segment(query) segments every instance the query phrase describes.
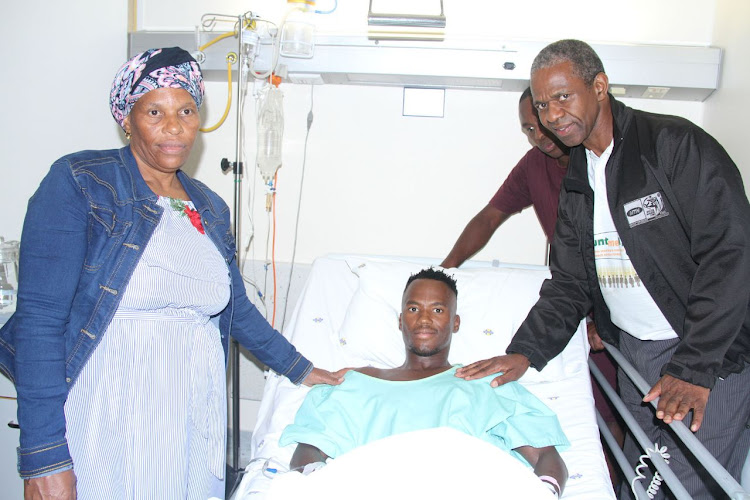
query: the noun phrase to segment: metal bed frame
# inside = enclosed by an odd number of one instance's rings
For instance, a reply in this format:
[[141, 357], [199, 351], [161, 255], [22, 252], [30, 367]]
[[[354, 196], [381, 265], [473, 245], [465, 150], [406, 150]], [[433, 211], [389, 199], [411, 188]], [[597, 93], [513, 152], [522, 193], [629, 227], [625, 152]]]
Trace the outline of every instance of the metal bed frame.
[[[648, 449], [654, 446], [626, 407], [614, 388], [609, 384], [605, 377], [590, 358], [589, 367], [592, 374], [604, 393], [611, 402], [639, 445], [649, 457], [662, 479], [667, 485], [674, 498], [678, 500], [688, 500], [692, 498], [660, 454]], [[750, 493], [741, 486], [721, 465], [681, 421], [673, 421], [669, 426], [676, 435], [691, 451], [731, 500], [750, 500]], [[636, 469], [630, 464], [601, 416], [597, 410], [597, 422], [604, 440], [617, 464], [625, 476], [628, 484], [632, 484], [637, 475]], [[650, 390], [650, 386], [645, 380], [615, 347], [605, 343], [606, 349], [626, 375], [631, 379], [639, 391], [644, 395]], [[644, 486], [640, 481], [635, 481], [634, 494], [638, 500], [650, 498]], [[650, 403], [655, 410], [658, 399]]]

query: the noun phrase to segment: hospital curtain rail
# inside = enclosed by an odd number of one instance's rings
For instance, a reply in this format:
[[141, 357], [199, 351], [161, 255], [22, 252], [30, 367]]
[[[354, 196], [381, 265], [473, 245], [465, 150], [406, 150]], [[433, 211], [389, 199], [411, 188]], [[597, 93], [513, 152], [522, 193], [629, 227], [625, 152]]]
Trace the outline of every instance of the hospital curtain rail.
[[[732, 500], [750, 500], [750, 495], [721, 465], [681, 421], [674, 421], [668, 425], [681, 441], [686, 445], [717, 483]], [[626, 407], [624, 403], [595, 364], [589, 358], [589, 367], [592, 374], [621, 417], [632, 433], [641, 448], [645, 450], [654, 446]], [[634, 465], [629, 464], [623, 452], [619, 447], [604, 421], [597, 411], [597, 421], [601, 432], [613, 456], [630, 484], [636, 475]], [[649, 453], [652, 462], [676, 499], [691, 500], [690, 496], [659, 453]], [[615, 361], [644, 396], [651, 388], [645, 380], [615, 347], [605, 343], [605, 347]], [[635, 493], [638, 499], [648, 499], [644, 485], [638, 480]], [[650, 402], [653, 408], [657, 406], [658, 400]]]

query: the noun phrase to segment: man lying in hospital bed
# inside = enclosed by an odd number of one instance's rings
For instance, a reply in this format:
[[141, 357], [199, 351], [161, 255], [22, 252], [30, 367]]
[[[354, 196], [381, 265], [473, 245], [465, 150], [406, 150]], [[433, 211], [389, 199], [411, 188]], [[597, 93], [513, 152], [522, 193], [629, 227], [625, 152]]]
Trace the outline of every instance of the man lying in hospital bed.
[[[295, 422], [283, 431], [280, 445], [298, 443], [291, 461], [292, 470], [307, 472], [324, 464], [329, 457], [338, 458], [356, 448], [393, 435], [432, 428], [449, 427], [492, 444], [532, 468], [540, 482], [529, 485], [528, 478], [516, 491], [530, 498], [557, 498], [565, 486], [567, 470], [555, 447], [568, 448], [568, 443], [553, 412], [517, 382], [492, 388], [488, 379], [469, 382], [455, 376], [455, 368], [448, 360], [452, 336], [459, 332], [460, 318], [456, 313], [457, 293], [456, 282], [442, 271], [429, 268], [412, 275], [407, 281], [398, 322], [405, 348], [405, 361], [400, 367], [387, 369], [369, 367], [348, 372], [341, 386], [322, 386], [309, 392], [295, 418]], [[323, 492], [330, 499], [330, 482], [340, 488], [348, 481], [351, 494], [357, 493], [363, 479], [351, 474], [332, 475]], [[444, 487], [436, 480], [441, 474], [441, 462], [432, 459], [432, 475], [417, 482], [417, 493], [425, 494], [426, 484], [438, 487], [433, 494], [445, 494]], [[297, 480], [293, 486], [284, 486], [284, 495], [290, 499], [296, 490], [309, 495], [314, 484]], [[381, 489], [383, 495], [394, 492], [397, 486], [387, 481]], [[518, 484], [500, 486], [495, 484], [493, 489], [506, 494]], [[516, 467], [521, 478], [528, 472]], [[399, 494], [405, 494], [403, 485], [398, 485]], [[365, 479], [371, 471], [362, 471]], [[274, 486], [272, 493], [282, 487]], [[506, 464], [495, 462], [498, 467]]]
[[[330, 255], [315, 260], [284, 334], [308, 353], [316, 365], [330, 369], [371, 365], [376, 368], [400, 367], [404, 361], [404, 342], [397, 323], [404, 286], [408, 276], [437, 261], [417, 258], [404, 259], [355, 255]], [[539, 485], [539, 479], [517, 459], [489, 444], [475, 439], [468, 443], [463, 433], [441, 428], [392, 436], [351, 451], [304, 479], [322, 482], [338, 468], [353, 471], [366, 463], [371, 480], [362, 482], [360, 493], [349, 498], [358, 498], [383, 483], [413, 482], [428, 472], [428, 461], [440, 459], [440, 480], [467, 493], [478, 483], [499, 493], [513, 483], [523, 484], [523, 476]], [[569, 471], [563, 498], [575, 500], [605, 500], [614, 498], [601, 448], [596, 422], [587, 363], [588, 346], [583, 323], [566, 349], [541, 372], [530, 370], [519, 382], [557, 414], [562, 430], [570, 442], [570, 448], [559, 452]], [[544, 266], [504, 265], [490, 268], [490, 263], [469, 263], [468, 267], [450, 271], [458, 280], [460, 332], [453, 336], [449, 358], [451, 364], [468, 364], [492, 353], [501, 353], [537, 298], [542, 281], [550, 275]], [[308, 392], [307, 388], [295, 386], [269, 371], [251, 443], [251, 461], [233, 498], [237, 500], [258, 500], [268, 498], [270, 486], [294, 475], [281, 473], [288, 470], [296, 445], [279, 445], [281, 433], [292, 422]], [[379, 452], [382, 459], [379, 463], [373, 459]], [[361, 456], [361, 450], [368, 450], [368, 457]]]

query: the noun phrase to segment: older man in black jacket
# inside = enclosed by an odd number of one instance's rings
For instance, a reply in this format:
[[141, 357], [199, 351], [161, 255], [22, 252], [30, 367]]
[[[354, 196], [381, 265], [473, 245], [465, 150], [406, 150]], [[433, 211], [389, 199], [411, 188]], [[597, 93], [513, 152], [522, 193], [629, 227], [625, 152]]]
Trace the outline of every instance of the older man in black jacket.
[[[608, 93], [608, 80], [600, 59], [587, 43], [563, 39], [544, 48], [532, 64], [531, 89], [541, 122], [572, 150], [568, 173], [563, 182], [551, 263], [552, 279], [544, 283], [538, 301], [508, 347], [508, 355], [481, 361], [463, 368], [458, 374], [470, 379], [503, 371], [492, 383], [499, 384], [519, 378], [529, 366], [540, 369], [564, 348], [581, 319], [592, 309], [601, 338], [616, 345], [653, 387], [644, 399], [626, 376], [619, 376], [620, 395], [654, 442], [668, 446], [672, 467], [693, 498], [717, 498], [723, 494], [689, 453], [684, 453], [663, 424], [654, 424], [652, 410], [642, 403], [659, 398], [656, 417], [666, 423], [682, 419], [734, 478], [738, 478], [750, 446], [750, 209], [739, 171], [721, 146], [703, 130], [682, 118], [641, 112], [624, 106]], [[624, 449], [633, 462], [641, 452], [631, 439]]]

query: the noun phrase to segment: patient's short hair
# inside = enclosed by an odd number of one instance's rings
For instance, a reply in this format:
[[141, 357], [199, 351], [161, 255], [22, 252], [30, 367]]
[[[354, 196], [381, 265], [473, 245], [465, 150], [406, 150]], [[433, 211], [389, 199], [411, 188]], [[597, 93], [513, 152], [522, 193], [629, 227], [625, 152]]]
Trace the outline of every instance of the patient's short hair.
[[445, 283], [452, 291], [457, 298], [457, 283], [455, 279], [447, 274], [442, 270], [429, 267], [411, 275], [408, 279], [405, 286], [404, 291], [405, 292], [409, 285], [414, 281], [420, 279], [429, 279], [439, 281]]

